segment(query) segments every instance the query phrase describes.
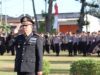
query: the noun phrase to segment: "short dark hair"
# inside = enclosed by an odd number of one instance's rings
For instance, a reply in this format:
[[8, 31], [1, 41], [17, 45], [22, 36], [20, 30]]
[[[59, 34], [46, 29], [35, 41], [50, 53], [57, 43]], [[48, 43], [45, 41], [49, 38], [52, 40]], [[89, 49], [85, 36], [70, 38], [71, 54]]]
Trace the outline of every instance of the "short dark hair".
[[32, 23], [33, 24], [34, 24], [33, 20], [28, 16], [23, 16], [20, 20], [21, 23], [24, 22], [24, 19], [28, 19], [26, 20]]

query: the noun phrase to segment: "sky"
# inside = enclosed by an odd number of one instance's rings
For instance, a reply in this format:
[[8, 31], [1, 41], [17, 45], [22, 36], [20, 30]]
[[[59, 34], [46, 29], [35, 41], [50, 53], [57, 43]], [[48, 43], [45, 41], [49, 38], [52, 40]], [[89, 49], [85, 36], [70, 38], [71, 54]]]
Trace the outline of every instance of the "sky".
[[[2, 13], [13, 17], [17, 17], [21, 15], [22, 14], [28, 14], [32, 16], [34, 16], [32, 5], [32, 0], [2, 0], [2, 5], [0, 5], [0, 13]], [[79, 1], [71, 0], [57, 0], [54, 2], [53, 3], [53, 13], [54, 11], [54, 6], [55, 2], [57, 2], [58, 6], [58, 12], [61, 13], [66, 13], [75, 12], [79, 12], [81, 7], [81, 3]], [[45, 11], [45, 1], [43, 0], [34, 0], [35, 2], [35, 6], [36, 12], [37, 14], [41, 14], [42, 10]]]

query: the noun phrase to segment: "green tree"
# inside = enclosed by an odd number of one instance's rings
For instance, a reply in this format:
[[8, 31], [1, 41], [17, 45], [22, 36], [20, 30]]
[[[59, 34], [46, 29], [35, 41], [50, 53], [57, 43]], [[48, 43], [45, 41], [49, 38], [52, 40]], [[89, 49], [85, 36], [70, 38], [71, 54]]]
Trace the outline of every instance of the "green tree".
[[[52, 15], [53, 17], [52, 12], [53, 1], [57, 1], [55, 0], [48, 0], [48, 11], [49, 12], [45, 12], [45, 28], [46, 32], [51, 32], [52, 30]], [[47, 0], [45, 0], [45, 4], [46, 2]], [[46, 8], [46, 4], [45, 7]], [[46, 11], [46, 9], [44, 10]]]
[[93, 7], [89, 7], [89, 11], [88, 9], [89, 14], [93, 15], [99, 18], [100, 18], [100, 4], [100, 0], [91, 0], [92, 5], [93, 4], [97, 4], [99, 7], [97, 8]]
[[0, 28], [4, 31], [2, 32], [9, 33], [10, 33], [11, 29], [11, 26], [8, 24], [3, 23], [3, 24], [0, 25]]
[[[85, 22], [84, 19], [84, 18], [87, 13], [87, 11], [85, 11], [86, 9], [86, 7], [92, 8], [96, 8], [95, 9], [99, 7], [98, 4], [97, 4], [94, 2], [91, 3], [86, 1], [87, 0], [77, 0], [75, 1], [80, 1], [82, 3], [80, 12], [80, 16], [78, 22], [79, 28], [79, 32], [82, 32], [83, 26], [86, 25], [85, 23], [89, 24], [87, 23], [89, 22]], [[89, 13], [90, 13], [90, 9], [88, 12]], [[94, 0], [92, 0], [92, 1], [93, 1]], [[93, 15], [93, 12], [92, 13]], [[95, 12], [94, 11], [94, 13], [95, 13]]]

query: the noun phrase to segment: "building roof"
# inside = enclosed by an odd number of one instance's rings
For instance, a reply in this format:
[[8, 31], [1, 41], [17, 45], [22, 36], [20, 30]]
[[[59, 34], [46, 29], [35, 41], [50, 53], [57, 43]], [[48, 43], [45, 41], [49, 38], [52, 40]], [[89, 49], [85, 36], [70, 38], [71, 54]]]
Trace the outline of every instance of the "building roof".
[[73, 18], [77, 18], [81, 15], [78, 13], [59, 13], [58, 18], [60, 19]]
[[[58, 19], [64, 19], [75, 18], [79, 18], [80, 14], [81, 13], [75, 12], [71, 13], [59, 13], [58, 15]], [[43, 15], [41, 14], [37, 14], [37, 19], [41, 21], [42, 20], [45, 18], [41, 16]]]
[[[61, 19], [59, 20], [63, 19], [67, 19], [78, 18], [80, 14], [78, 12], [74, 12], [72, 13], [59, 13], [58, 15], [58, 19]], [[8, 16], [2, 15], [3, 23], [5, 20], [5, 16], [7, 18], [7, 22], [10, 23], [19, 23], [20, 22], [20, 18], [25, 15], [20, 15], [19, 17], [11, 17], [7, 15]], [[45, 18], [41, 15], [43, 14], [37, 14], [37, 20], [39, 21], [43, 21], [44, 19]], [[31, 17], [32, 17], [33, 20], [34, 18], [34, 17], [27, 14], [26, 15], [27, 15]]]

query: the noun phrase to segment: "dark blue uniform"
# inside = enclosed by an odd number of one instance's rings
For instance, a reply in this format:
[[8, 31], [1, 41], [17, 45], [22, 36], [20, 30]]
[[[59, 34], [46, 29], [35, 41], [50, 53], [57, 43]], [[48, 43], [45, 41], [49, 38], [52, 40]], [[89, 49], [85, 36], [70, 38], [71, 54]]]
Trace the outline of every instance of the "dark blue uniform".
[[1, 37], [0, 35], [0, 55], [3, 55], [5, 51], [5, 41], [4, 37]]
[[25, 72], [30, 73], [31, 73], [35, 75], [37, 75], [35, 73], [42, 70], [42, 65], [43, 51], [43, 42], [41, 37], [36, 34], [32, 33], [28, 36], [22, 35], [17, 36], [15, 39], [14, 46], [15, 44], [16, 51], [15, 66], [15, 71], [20, 72], [27, 73]]
[[8, 35], [6, 39], [6, 45], [7, 53], [11, 52], [11, 55], [15, 55], [15, 53], [14, 44], [10, 44], [12, 45], [9, 44], [13, 41], [9, 41], [14, 39], [14, 35], [12, 35], [12, 33]]

